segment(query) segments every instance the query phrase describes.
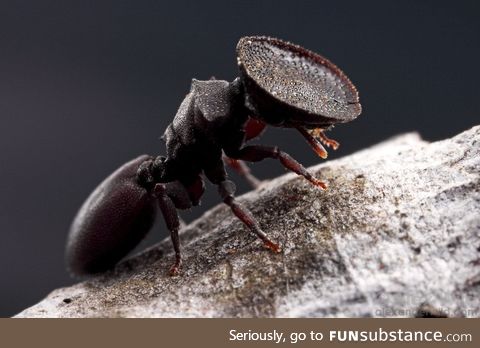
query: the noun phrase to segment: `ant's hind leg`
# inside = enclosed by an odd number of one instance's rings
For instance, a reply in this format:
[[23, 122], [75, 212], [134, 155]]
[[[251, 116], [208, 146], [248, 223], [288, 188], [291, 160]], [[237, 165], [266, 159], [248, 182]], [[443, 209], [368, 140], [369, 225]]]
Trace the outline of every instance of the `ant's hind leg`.
[[165, 184], [156, 184], [154, 189], [154, 193], [158, 200], [161, 211], [168, 229], [170, 232], [173, 245], [175, 253], [175, 262], [170, 269], [170, 275], [176, 275], [179, 273], [182, 263], [180, 248], [180, 244], [179, 237], [178, 233], [180, 225], [178, 214], [175, 206], [171, 198], [167, 194], [167, 189]]
[[292, 171], [308, 180], [314, 185], [324, 190], [328, 187], [325, 183], [317, 179], [307, 171], [305, 167], [299, 163], [289, 155], [281, 150], [277, 147], [256, 145], [250, 145], [252, 146], [247, 146], [237, 151], [234, 157], [243, 160], [253, 162], [261, 161], [267, 158], [278, 159], [284, 167], [291, 171]]
[[235, 185], [232, 181], [228, 180], [224, 180], [218, 184], [219, 193], [224, 203], [228, 205], [236, 216], [253, 232], [261, 239], [266, 247], [277, 253], [281, 251], [281, 249], [279, 245], [270, 240], [268, 236], [262, 231], [258, 223], [250, 211], [240, 203], [234, 199]]

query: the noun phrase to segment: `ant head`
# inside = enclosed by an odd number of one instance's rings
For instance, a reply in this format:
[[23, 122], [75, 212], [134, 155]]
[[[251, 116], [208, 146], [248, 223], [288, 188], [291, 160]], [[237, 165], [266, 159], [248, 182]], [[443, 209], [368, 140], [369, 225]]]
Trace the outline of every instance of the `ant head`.
[[332, 125], [351, 121], [361, 114], [361, 107], [357, 90], [345, 74], [337, 67], [327, 59], [302, 47], [270, 37], [254, 36], [241, 38], [237, 46], [237, 59], [240, 71], [240, 76], [244, 89], [247, 108], [252, 112], [253, 116], [271, 125], [285, 127], [326, 128]]

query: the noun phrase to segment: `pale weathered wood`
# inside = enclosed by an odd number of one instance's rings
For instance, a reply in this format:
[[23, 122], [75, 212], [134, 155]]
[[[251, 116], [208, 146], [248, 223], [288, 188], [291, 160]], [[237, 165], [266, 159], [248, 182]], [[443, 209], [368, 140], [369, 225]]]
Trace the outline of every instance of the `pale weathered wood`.
[[272, 254], [233, 217], [227, 207], [217, 206], [183, 229], [181, 236], [185, 258], [185, 265], [182, 277], [169, 277], [166, 272], [173, 259], [171, 244], [168, 240], [124, 262], [115, 271], [68, 288], [55, 290], [42, 302], [20, 313], [19, 317], [243, 317], [404, 316], [409, 317], [421, 314], [478, 317], [480, 310], [480, 127], [475, 127], [453, 138], [429, 144], [423, 141], [415, 134], [406, 134], [338, 160], [325, 162], [310, 169], [329, 184], [329, 189], [324, 193], [291, 173], [273, 180], [240, 198], [253, 212], [266, 232], [283, 246], [283, 254]]

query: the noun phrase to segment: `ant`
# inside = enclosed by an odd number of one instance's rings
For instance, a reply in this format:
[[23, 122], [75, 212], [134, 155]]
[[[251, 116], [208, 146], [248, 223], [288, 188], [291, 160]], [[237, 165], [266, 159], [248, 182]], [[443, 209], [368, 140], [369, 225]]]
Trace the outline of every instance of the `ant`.
[[103, 181], [92, 193], [78, 212], [71, 226], [66, 249], [67, 261], [70, 271], [79, 275], [98, 273], [110, 269], [140, 242], [153, 225], [157, 202], [171, 235], [176, 260], [170, 270], [170, 275], [178, 275], [182, 264], [179, 235], [180, 220], [176, 209], [184, 210], [198, 205], [204, 192], [204, 177], [217, 186], [221, 199], [244, 224], [263, 241], [265, 246], [275, 252], [280, 252], [281, 248], [265, 234], [251, 212], [234, 198], [235, 184], [229, 180], [225, 170], [225, 163], [243, 175], [252, 186], [257, 187], [259, 183], [243, 161], [256, 162], [269, 158], [278, 160], [287, 169], [296, 173], [324, 191], [328, 186], [315, 177], [293, 158], [275, 146], [249, 145], [244, 144], [261, 134], [267, 125], [297, 129], [321, 158], [328, 157], [323, 144], [336, 150], [340, 143], [326, 137], [324, 131], [336, 124], [352, 121], [362, 112], [356, 88], [342, 71], [327, 59], [302, 47], [275, 38], [260, 36], [250, 36], [239, 39], [236, 50], [240, 76], [231, 82], [213, 78], [205, 81], [193, 79], [190, 91], [181, 104], [173, 121], [167, 128], [162, 138], [166, 144], [166, 156], [141, 156], [125, 164]]

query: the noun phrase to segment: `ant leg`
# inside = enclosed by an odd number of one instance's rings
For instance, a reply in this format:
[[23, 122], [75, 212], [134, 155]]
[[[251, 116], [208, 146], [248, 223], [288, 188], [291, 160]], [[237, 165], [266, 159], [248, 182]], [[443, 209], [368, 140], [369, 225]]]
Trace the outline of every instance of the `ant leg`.
[[154, 193], [158, 200], [160, 209], [161, 209], [166, 225], [170, 232], [173, 245], [176, 257], [175, 262], [170, 269], [170, 275], [176, 275], [179, 273], [182, 262], [180, 248], [180, 244], [178, 232], [180, 226], [179, 219], [176, 208], [171, 198], [167, 194], [167, 188], [165, 184], [156, 184], [154, 188]]
[[222, 158], [225, 163], [234, 170], [247, 181], [250, 186], [254, 189], [258, 188], [260, 185], [261, 181], [253, 175], [252, 175], [248, 166], [243, 161], [231, 158], [225, 155]]
[[312, 184], [325, 190], [328, 187], [325, 183], [317, 179], [306, 170], [307, 169], [289, 155], [281, 150], [277, 147], [256, 145], [252, 145], [244, 147], [236, 152], [234, 158], [242, 159], [243, 160], [253, 162], [261, 161], [267, 158], [278, 159], [284, 167], [291, 171], [292, 171], [310, 181]]
[[[238, 137], [234, 137], [232, 145], [232, 139], [229, 139], [231, 143], [230, 143], [228, 147], [238, 148], [245, 142], [257, 137], [264, 132], [266, 127], [266, 123], [255, 118], [249, 117], [245, 124], [242, 132], [238, 134]], [[243, 162], [224, 155], [223, 160], [226, 164], [234, 170], [247, 181], [250, 186], [254, 189], [259, 188], [261, 181], [251, 174], [250, 170], [247, 165]]]
[[197, 207], [200, 203], [201, 198], [205, 190], [205, 186], [203, 178], [199, 175], [198, 175], [190, 185], [186, 186], [186, 190], [189, 196], [192, 205]]
[[266, 247], [277, 253], [281, 251], [281, 249], [279, 245], [270, 240], [268, 236], [262, 231], [258, 223], [250, 211], [245, 207], [241, 204], [235, 200], [234, 196], [235, 190], [235, 185], [232, 181], [228, 180], [224, 180], [219, 183], [218, 186], [219, 193], [224, 203], [228, 205], [236, 216], [253, 232], [261, 239]]
[[[174, 182], [169, 182], [165, 184], [166, 188], [166, 192], [167, 196], [171, 199], [176, 208], [184, 210], [192, 207], [192, 201], [189, 195], [188, 191], [184, 185], [178, 181], [172, 181]], [[186, 224], [179, 216], [179, 230], [183, 229], [186, 225]]]
[[227, 174], [226, 174], [223, 162], [221, 160], [210, 168], [204, 170], [205, 174], [210, 181], [218, 187], [218, 191], [224, 203], [228, 205], [236, 216], [253, 232], [263, 241], [265, 246], [275, 252], [280, 252], [281, 248], [277, 244], [270, 240], [266, 234], [261, 229], [258, 223], [250, 211], [245, 207], [235, 200], [234, 194], [236, 189], [235, 184], [231, 181], [227, 179]]

